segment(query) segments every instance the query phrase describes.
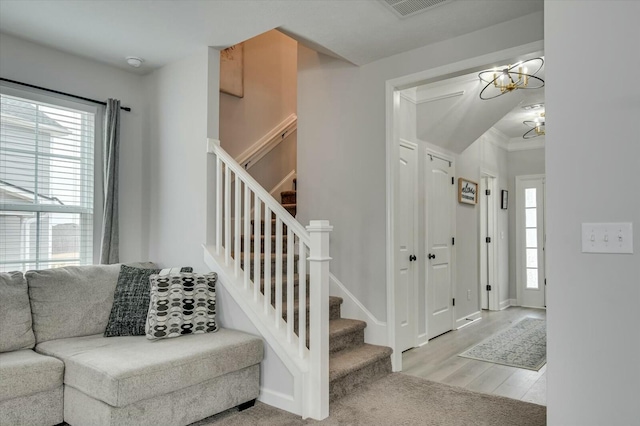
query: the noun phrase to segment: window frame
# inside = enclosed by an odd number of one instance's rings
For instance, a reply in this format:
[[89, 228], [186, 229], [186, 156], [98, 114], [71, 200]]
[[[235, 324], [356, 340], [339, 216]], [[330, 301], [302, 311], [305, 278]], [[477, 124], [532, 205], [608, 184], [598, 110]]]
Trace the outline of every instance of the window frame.
[[[7, 82], [0, 82], [0, 93], [29, 101], [44, 103], [94, 114], [94, 137], [93, 204], [92, 255], [91, 264], [98, 264], [100, 259], [101, 238], [103, 217], [104, 194], [103, 177], [103, 119], [105, 106], [89, 102], [69, 98], [63, 95], [53, 94], [34, 88], [28, 88]], [[12, 211], [58, 213], [70, 213], [87, 214], [88, 209], [78, 206], [38, 205], [22, 204], [0, 204], [0, 211]]]

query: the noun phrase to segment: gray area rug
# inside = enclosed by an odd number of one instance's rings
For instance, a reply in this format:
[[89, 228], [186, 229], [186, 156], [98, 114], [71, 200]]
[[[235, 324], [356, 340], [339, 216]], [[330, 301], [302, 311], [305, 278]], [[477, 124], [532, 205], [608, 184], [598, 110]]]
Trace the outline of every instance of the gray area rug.
[[237, 426], [252, 425], [265, 426], [282, 425], [286, 426], [303, 425], [327, 425], [380, 426], [397, 425], [496, 426], [501, 425], [541, 426], [546, 424], [546, 407], [508, 398], [469, 391], [461, 388], [438, 383], [399, 373], [393, 373], [379, 380], [362, 387], [358, 391], [330, 404], [330, 417], [322, 421], [304, 420], [297, 416], [270, 406], [257, 402], [255, 406], [242, 412], [232, 409], [196, 423], [191, 426]]
[[499, 364], [538, 371], [546, 362], [546, 320], [542, 319], [527, 317], [508, 329], [495, 334], [462, 353], [458, 356]]

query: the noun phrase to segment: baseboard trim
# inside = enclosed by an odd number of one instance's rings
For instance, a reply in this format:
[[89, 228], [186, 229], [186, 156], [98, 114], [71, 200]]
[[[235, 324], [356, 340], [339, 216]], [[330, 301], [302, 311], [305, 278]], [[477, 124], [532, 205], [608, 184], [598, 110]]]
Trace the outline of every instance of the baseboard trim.
[[505, 309], [511, 306], [516, 307], [520, 305], [517, 303], [517, 299], [509, 299], [503, 302], [507, 302], [507, 304], [504, 308], [500, 308], [502, 309], [500, 310]]
[[515, 299], [507, 299], [505, 300], [500, 302], [499, 306], [499, 310], [503, 310], [506, 309], [511, 306], [515, 306]]
[[471, 314], [457, 320], [456, 321], [456, 330], [460, 329], [471, 324], [480, 320], [481, 318], [481, 313], [482, 312], [478, 311], [476, 312]]
[[260, 393], [257, 399], [261, 402], [274, 407], [299, 415], [302, 415], [299, 407], [292, 395], [290, 395], [261, 387], [260, 389]]
[[429, 340], [426, 333], [425, 334], [419, 335], [417, 339], [417, 347], [421, 347], [427, 344], [428, 344]]
[[338, 280], [333, 274], [330, 274], [330, 295], [340, 297], [344, 300], [341, 306], [342, 317], [349, 318], [365, 321], [368, 325], [365, 329], [365, 342], [370, 344], [388, 346], [388, 336], [387, 323], [379, 320], [347, 289], [345, 285]]

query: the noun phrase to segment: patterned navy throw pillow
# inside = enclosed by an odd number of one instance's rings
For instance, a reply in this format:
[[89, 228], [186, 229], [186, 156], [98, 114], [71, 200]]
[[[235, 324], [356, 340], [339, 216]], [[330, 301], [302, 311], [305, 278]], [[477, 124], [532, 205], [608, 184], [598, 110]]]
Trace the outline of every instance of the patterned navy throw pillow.
[[216, 287], [217, 273], [206, 274], [180, 273], [181, 274], [155, 275], [150, 276], [151, 288], [150, 302], [146, 327], [146, 337], [151, 340], [183, 336], [182, 335], [214, 332], [218, 330], [216, 319]]
[[193, 272], [191, 267], [164, 269], [150, 269], [138, 268], [122, 265], [120, 271], [114, 296], [114, 300], [104, 337], [145, 335], [145, 328], [150, 298], [150, 276], [159, 274], [166, 275], [173, 272]]

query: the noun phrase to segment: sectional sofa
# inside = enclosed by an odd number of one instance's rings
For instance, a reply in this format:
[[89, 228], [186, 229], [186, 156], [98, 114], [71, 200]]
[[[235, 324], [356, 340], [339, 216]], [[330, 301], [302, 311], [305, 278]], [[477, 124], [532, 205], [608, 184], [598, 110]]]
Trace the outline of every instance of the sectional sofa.
[[259, 366], [263, 356], [263, 342], [260, 338], [222, 327], [215, 333], [197, 334], [152, 341], [143, 336], [103, 337], [113, 302], [120, 265], [62, 267], [46, 270], [0, 274], [0, 425], [55, 425], [64, 421], [73, 426], [96, 425], [165, 425], [169, 426], [186, 425], [235, 406], [248, 407], [257, 398], [259, 391]]

